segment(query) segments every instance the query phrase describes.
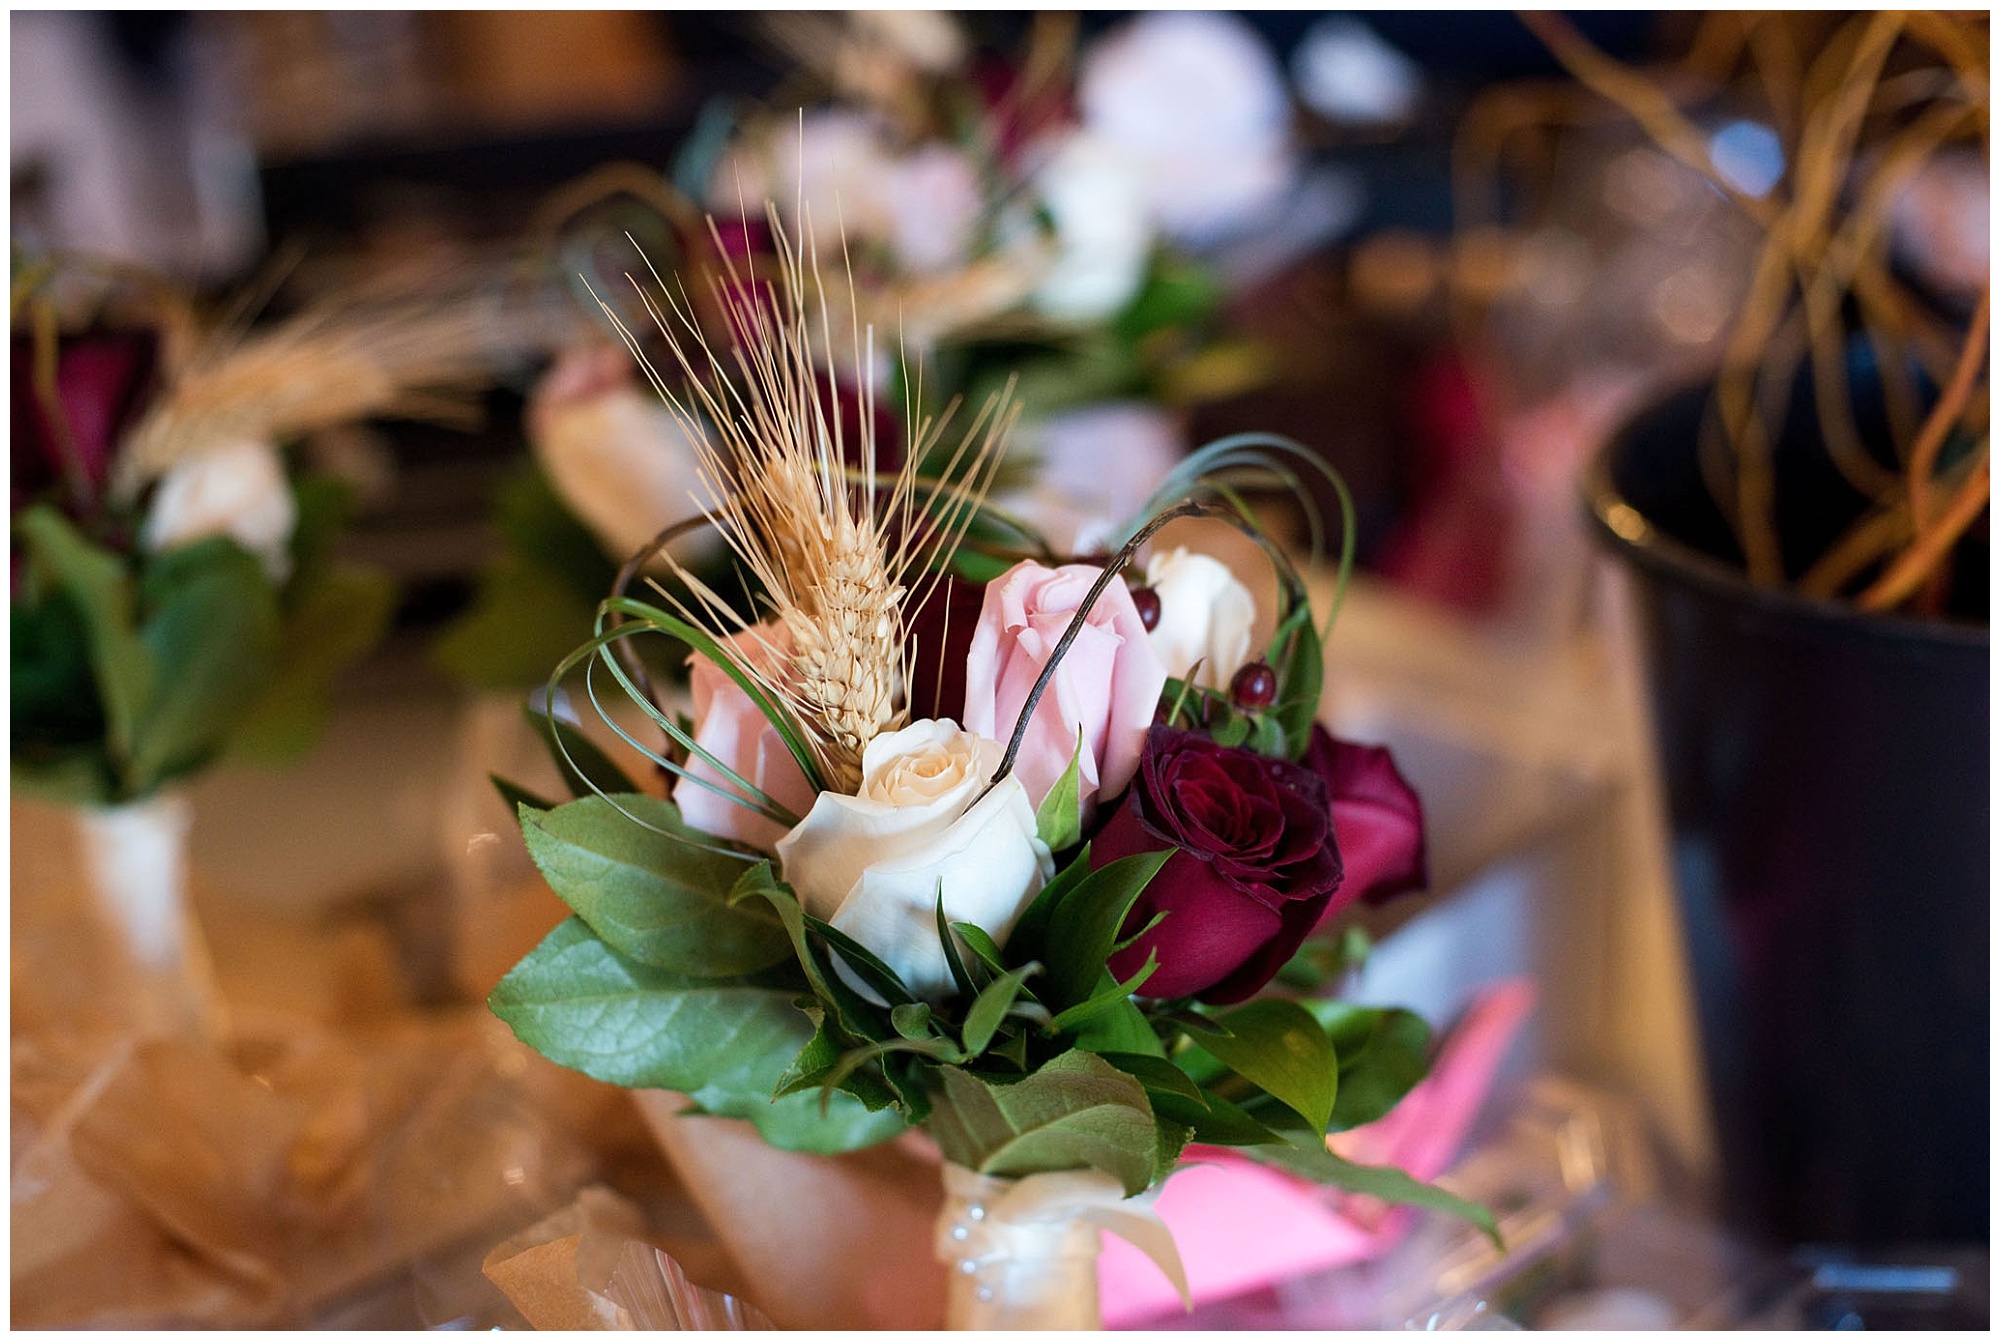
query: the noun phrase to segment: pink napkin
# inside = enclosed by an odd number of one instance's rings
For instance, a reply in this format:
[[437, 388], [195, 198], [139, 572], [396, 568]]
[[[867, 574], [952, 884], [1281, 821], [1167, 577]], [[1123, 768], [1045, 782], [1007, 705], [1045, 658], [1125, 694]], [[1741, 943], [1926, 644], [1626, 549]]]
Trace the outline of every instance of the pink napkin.
[[[1174, 1235], [1196, 1304], [1225, 1299], [1280, 1279], [1366, 1260], [1389, 1250], [1409, 1228], [1414, 1212], [1359, 1196], [1333, 1197], [1321, 1187], [1259, 1165], [1224, 1149], [1203, 1147], [1189, 1151], [1196, 1163], [1171, 1177], [1155, 1205]], [[1443, 1043], [1432, 1071], [1387, 1117], [1331, 1138], [1335, 1152], [1360, 1163], [1397, 1165], [1418, 1179], [1432, 1179], [1449, 1168], [1491, 1085], [1496, 1068], [1536, 998], [1531, 982], [1513, 978], [1484, 988]], [[1107, 1236], [1098, 1266], [1102, 1314], [1106, 1329], [1138, 1326], [1181, 1311], [1174, 1288], [1151, 1262], [1129, 1245]]]

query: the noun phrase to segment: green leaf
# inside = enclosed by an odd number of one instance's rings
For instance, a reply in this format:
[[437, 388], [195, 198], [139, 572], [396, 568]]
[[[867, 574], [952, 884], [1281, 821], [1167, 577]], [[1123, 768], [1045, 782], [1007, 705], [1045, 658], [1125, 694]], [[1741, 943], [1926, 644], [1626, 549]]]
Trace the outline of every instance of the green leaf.
[[151, 699], [154, 674], [151, 659], [137, 632], [136, 596], [124, 566], [116, 556], [88, 542], [54, 507], [38, 505], [19, 517], [15, 527], [33, 564], [72, 601], [88, 640], [90, 669], [103, 707], [108, 753], [120, 772], [132, 755], [141, 717]]
[[943, 880], [940, 876], [934, 913], [939, 938], [946, 963], [958, 995], [963, 996], [973, 995], [979, 988], [963, 959], [945, 912], [943, 896]]
[[1365, 1007], [1337, 1001], [1305, 1002], [1328, 1035], [1339, 1060], [1339, 1084], [1332, 1125], [1342, 1130], [1372, 1122], [1387, 1114], [1429, 1071], [1430, 1028], [1421, 1017], [1402, 1009]]
[[1156, 1114], [1163, 1118], [1188, 1125], [1194, 1133], [1193, 1139], [1205, 1144], [1233, 1147], [1259, 1146], [1283, 1142], [1281, 1136], [1236, 1105], [1218, 1096], [1207, 1093], [1199, 1103], [1180, 1094], [1148, 1089]]
[[1076, 747], [1067, 768], [1044, 798], [1037, 812], [1037, 835], [1052, 852], [1060, 852], [1077, 844], [1081, 838], [1080, 761], [1084, 735], [1079, 728]]
[[1440, 1211], [1462, 1218], [1480, 1229], [1498, 1247], [1504, 1248], [1491, 1210], [1422, 1181], [1395, 1167], [1360, 1165], [1335, 1155], [1310, 1134], [1300, 1133], [1284, 1143], [1247, 1148], [1244, 1153], [1250, 1158], [1319, 1183], [1393, 1203]]
[[1275, 997], [1251, 1002], [1221, 1017], [1231, 1035], [1193, 1035], [1193, 1044], [1291, 1108], [1322, 1133], [1330, 1122], [1337, 1092], [1338, 1064], [1334, 1049], [1312, 1014], [1297, 1003]]
[[734, 906], [760, 898], [774, 911], [787, 932], [795, 958], [804, 973], [815, 996], [828, 1011], [840, 1033], [859, 1040], [882, 1041], [893, 1032], [884, 1026], [880, 1010], [865, 1000], [830, 970], [815, 950], [809, 937], [808, 920], [792, 891], [775, 877], [769, 861], [753, 865], [738, 878], [727, 899]]
[[1158, 1131], [1145, 1091], [1136, 1080], [1087, 1052], [1065, 1052], [1020, 1081], [996, 1086], [960, 1070], [943, 1071], [944, 1090], [933, 1111], [930, 1128], [947, 1160], [979, 1172], [1008, 1177], [1085, 1168], [1099, 1169], [1117, 1178], [1129, 1196], [1144, 1190], [1156, 1177]]
[[685, 826], [672, 803], [640, 794], [575, 800], [538, 816], [522, 811], [521, 822], [528, 850], [555, 892], [613, 949], [644, 964], [696, 978], [732, 977], [786, 961], [791, 948], [780, 920], [762, 908], [730, 904], [728, 895], [743, 870], [743, 860], [711, 850], [712, 840]]
[[522, 807], [539, 812], [551, 811], [561, 803], [548, 800], [496, 774], [488, 774], [489, 780], [494, 786], [507, 806], [518, 813]]
[[1051, 988], [1042, 998], [1058, 1008], [1077, 1004], [1094, 995], [1119, 930], [1145, 886], [1177, 850], [1139, 853], [1116, 860], [1085, 876], [1051, 912], [1043, 958], [1049, 969]]
[[232, 541], [218, 536], [157, 556], [145, 566], [139, 593], [143, 619], [139, 634], [153, 668], [152, 694], [137, 725], [127, 777], [128, 785], [141, 792], [198, 767], [220, 753], [247, 707], [268, 684], [278, 664], [280, 618], [276, 593], [258, 560]]
[[1064, 868], [1059, 870], [1030, 903], [1017, 920], [1009, 942], [1015, 953], [1030, 958], [1040, 959], [1045, 945], [1048, 923], [1056, 906], [1091, 873], [1089, 862], [1090, 847], [1087, 843]]
[[597, 938], [579, 918], [566, 919], [504, 978], [489, 999], [489, 1005], [522, 1041], [556, 1062], [617, 1086], [681, 1090], [710, 1113], [748, 1118], [769, 1142], [781, 1148], [826, 1153], [860, 1148], [898, 1134], [906, 1125], [895, 1112], [869, 1113], [856, 1099], [837, 1094], [822, 1117], [817, 1094], [797, 1094], [773, 1103], [770, 1097], [789, 1064], [811, 1040], [811, 1023], [793, 1004], [796, 992], [734, 982], [689, 980], [621, 956]]
[[289, 545], [292, 568], [283, 598], [290, 609], [310, 599], [316, 586], [335, 570], [331, 561], [340, 535], [352, 510], [353, 488], [345, 481], [325, 476], [307, 476], [291, 482], [296, 516]]
[[639, 793], [641, 789], [621, 768], [576, 726], [540, 710], [528, 703], [523, 703], [522, 710], [531, 728], [546, 745], [573, 797], [584, 798], [604, 793], [613, 794]]
[[1104, 1009], [1093, 1013], [1073, 1038], [1074, 1046], [1094, 1053], [1115, 1052], [1165, 1056], [1165, 1049], [1143, 1011], [1128, 997], [1115, 999]]
[[376, 645], [394, 610], [396, 587], [386, 575], [363, 569], [339, 568], [324, 572], [302, 592], [288, 612], [279, 636], [278, 658], [272, 677], [236, 723], [229, 741], [232, 751], [266, 761], [285, 762], [300, 756], [319, 738], [328, 716], [331, 686], [337, 674]]
[[1177, 1066], [1167, 1059], [1141, 1053], [1104, 1052], [1097, 1054], [1112, 1065], [1136, 1078], [1150, 1091], [1178, 1094], [1207, 1107], [1207, 1102], [1199, 1086]]
[[1122, 982], [1114, 980], [1108, 970], [1103, 973], [1101, 987], [1090, 998], [1055, 1015], [1047, 1028], [1050, 1033], [1064, 1032], [1130, 998], [1159, 968], [1157, 953], [1149, 951], [1146, 961], [1132, 977]]
[[1005, 1015], [1020, 993], [1024, 979], [1041, 970], [1038, 964], [1030, 963], [1000, 976], [983, 989], [968, 1010], [961, 1033], [965, 1050], [969, 1056], [978, 1056], [989, 1045]]
[[1278, 699], [1266, 715], [1283, 730], [1286, 757], [1296, 760], [1303, 757], [1310, 743], [1310, 734], [1318, 715], [1323, 689], [1323, 654], [1319, 631], [1312, 626], [1310, 605], [1301, 604], [1294, 613], [1298, 620], [1284, 653], [1274, 665], [1279, 684]]
[[923, 1040], [933, 1037], [931, 1028], [932, 1014], [931, 1007], [924, 1003], [906, 1003], [893, 1007], [890, 1013], [891, 1024], [897, 1034], [908, 1040]]
[[871, 951], [838, 929], [808, 914], [804, 919], [806, 927], [826, 941], [832, 950], [838, 953], [849, 969], [892, 1005], [915, 1001], [915, 996], [904, 984], [897, 973]]
[[975, 924], [964, 922], [956, 922], [949, 924], [958, 937], [986, 967], [997, 974], [1007, 971], [1000, 950], [986, 931]]
[[1217, 744], [1231, 748], [1241, 746], [1251, 735], [1251, 722], [1246, 716], [1231, 712], [1212, 728], [1211, 735]]

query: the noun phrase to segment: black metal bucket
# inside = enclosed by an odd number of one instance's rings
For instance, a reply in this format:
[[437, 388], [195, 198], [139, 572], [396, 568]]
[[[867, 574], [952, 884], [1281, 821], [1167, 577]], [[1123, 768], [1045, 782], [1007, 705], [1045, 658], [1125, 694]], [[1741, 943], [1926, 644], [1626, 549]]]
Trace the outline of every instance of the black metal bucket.
[[[1989, 1226], [1989, 636], [1984, 624], [1867, 616], [1848, 605], [1752, 588], [1723, 557], [1731, 545], [1695, 460], [1706, 391], [1696, 389], [1654, 406], [1598, 457], [1585, 481], [1588, 506], [1604, 542], [1636, 571], [1679, 890], [1719, 1138], [1726, 1214], [1740, 1227], [1778, 1241], [1865, 1244], [1988, 1240]], [[1823, 468], [1823, 452], [1789, 439], [1778, 448], [1780, 490]], [[1803, 529], [1837, 533], [1841, 517], [1780, 517], [1789, 548]]]

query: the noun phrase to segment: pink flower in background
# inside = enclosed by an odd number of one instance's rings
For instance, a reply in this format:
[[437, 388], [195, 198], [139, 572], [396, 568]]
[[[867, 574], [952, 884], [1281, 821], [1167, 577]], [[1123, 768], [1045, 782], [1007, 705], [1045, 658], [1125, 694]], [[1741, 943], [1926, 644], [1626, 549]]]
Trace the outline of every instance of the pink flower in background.
[[[1040, 700], [1013, 769], [1038, 807], [1077, 753], [1080, 732], [1079, 790], [1086, 823], [1094, 812], [1096, 799], [1121, 793], [1134, 775], [1167, 675], [1152, 647], [1126, 586], [1115, 578], [1100, 596]], [[1053, 569], [1025, 560], [988, 584], [967, 662], [965, 729], [1004, 743], [1010, 738], [1029, 694], [1070, 622], [1103, 569], [1078, 563]]]
[[[743, 690], [707, 657], [690, 657], [696, 743], [725, 766], [801, 817], [814, 805], [815, 793], [775, 728]], [[771, 850], [788, 828], [698, 782], [696, 778], [741, 795], [723, 773], [696, 753], [686, 762], [690, 777], [677, 780], [673, 797], [687, 823], [707, 833]], [[768, 623], [727, 641], [732, 656], [768, 672], [790, 649], [790, 635], [781, 624]]]

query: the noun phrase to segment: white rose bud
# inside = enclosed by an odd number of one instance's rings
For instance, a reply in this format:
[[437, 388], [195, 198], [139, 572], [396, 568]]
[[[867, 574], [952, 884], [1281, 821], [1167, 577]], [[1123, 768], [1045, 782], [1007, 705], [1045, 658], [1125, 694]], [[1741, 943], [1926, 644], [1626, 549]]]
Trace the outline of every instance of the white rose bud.
[[776, 845], [783, 872], [807, 911], [848, 935], [884, 961], [919, 998], [938, 1000], [956, 988], [938, 937], [936, 912], [941, 889], [946, 920], [972, 922], [1003, 946], [1020, 914], [1053, 874], [1052, 854], [1036, 835], [1035, 816], [1023, 786], [1012, 776], [986, 791], [1003, 753], [998, 743], [967, 733], [948, 720], [923, 720], [871, 740], [863, 754], [863, 777], [857, 796], [821, 793], [805, 819]]
[[214, 536], [227, 536], [258, 558], [273, 582], [281, 583], [290, 575], [290, 543], [297, 519], [295, 500], [278, 450], [267, 441], [244, 439], [185, 456], [168, 469], [156, 488], [139, 539], [148, 552], [165, 552]]
[[1255, 612], [1254, 597], [1225, 564], [1209, 556], [1178, 548], [1168, 554], [1152, 558], [1147, 565], [1147, 582], [1160, 599], [1159, 621], [1148, 637], [1171, 677], [1185, 679], [1198, 661], [1201, 665], [1193, 680], [1198, 687], [1226, 690], [1235, 672], [1248, 660]]
[[[622, 349], [600, 347], [566, 352], [536, 389], [528, 417], [530, 442], [538, 463], [566, 507], [596, 535], [607, 556], [622, 563], [668, 525], [698, 514], [694, 491], [700, 477], [694, 447], [679, 419], [648, 390], [643, 392], [632, 382], [630, 357]], [[703, 531], [673, 547], [682, 560], [713, 542], [713, 532]]]

